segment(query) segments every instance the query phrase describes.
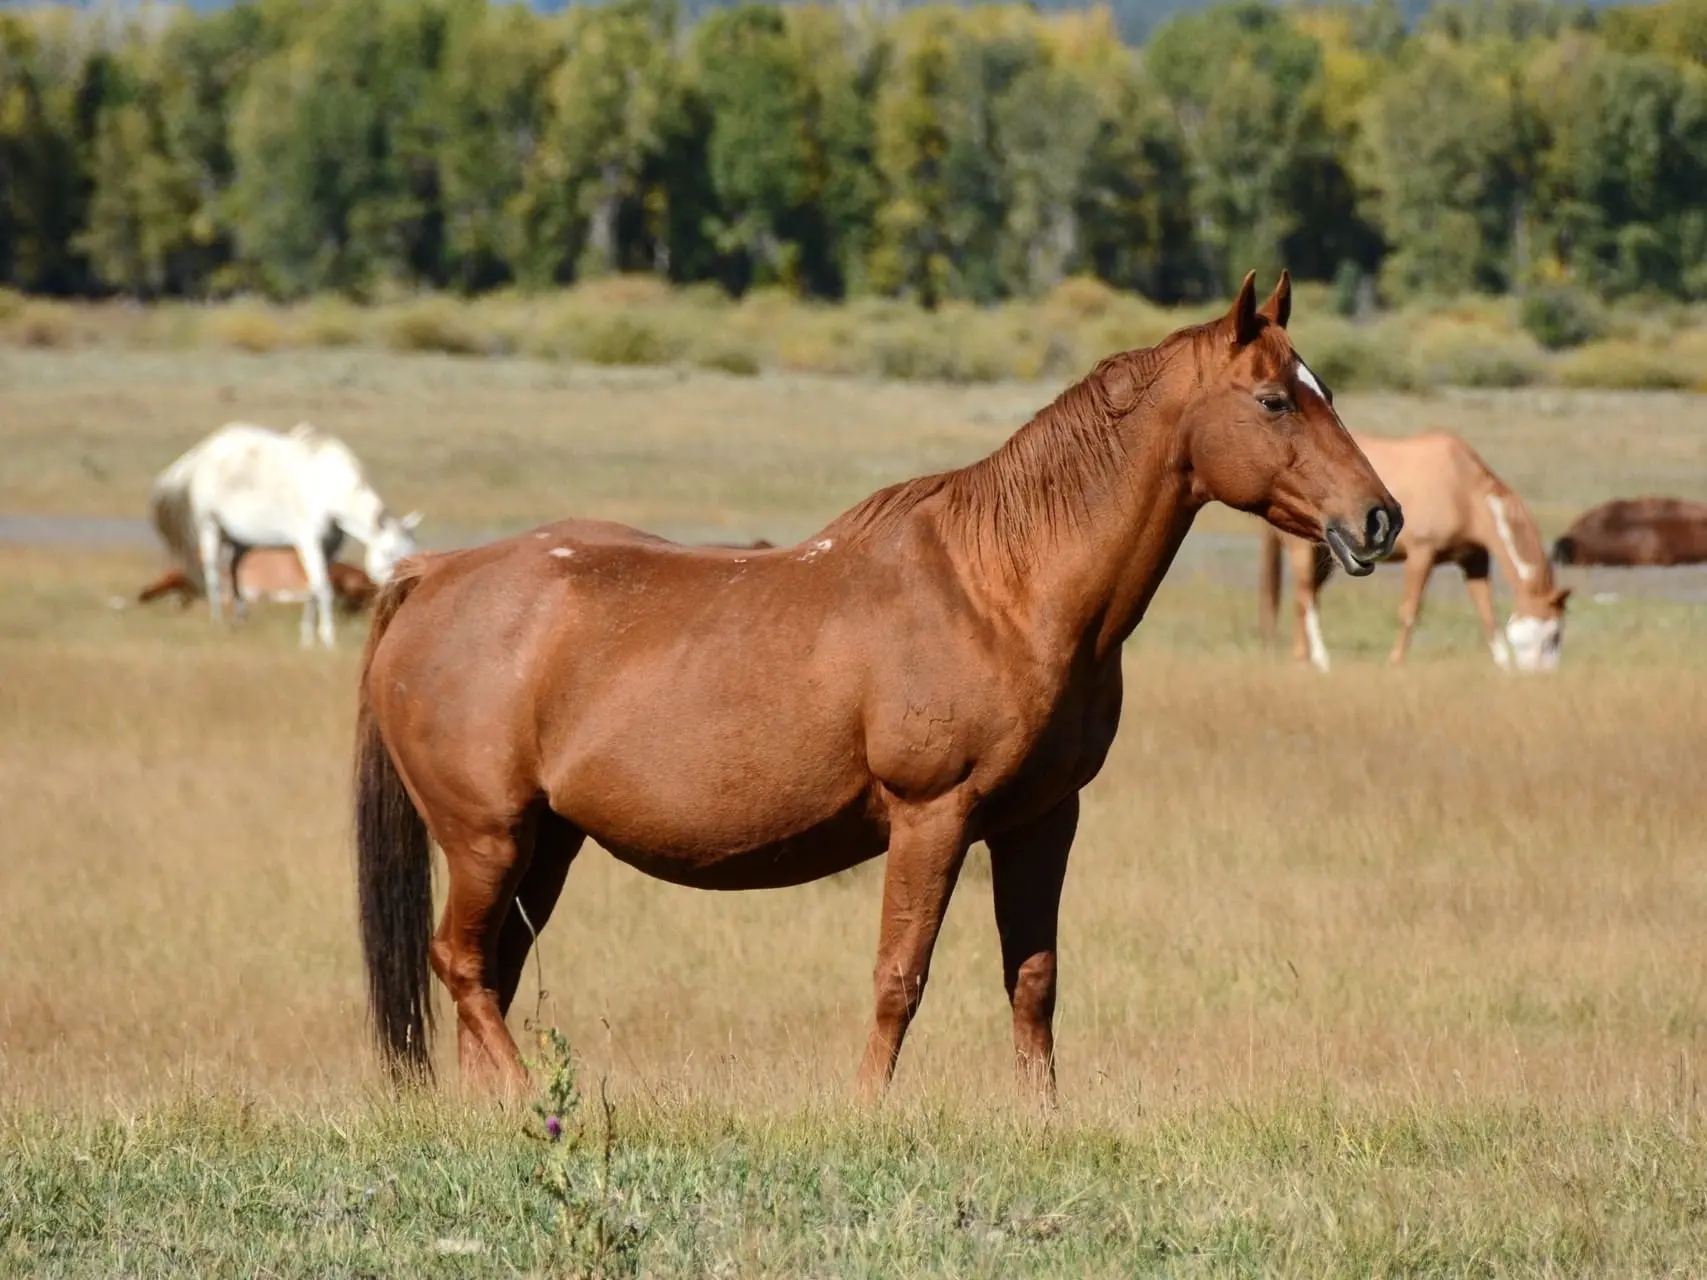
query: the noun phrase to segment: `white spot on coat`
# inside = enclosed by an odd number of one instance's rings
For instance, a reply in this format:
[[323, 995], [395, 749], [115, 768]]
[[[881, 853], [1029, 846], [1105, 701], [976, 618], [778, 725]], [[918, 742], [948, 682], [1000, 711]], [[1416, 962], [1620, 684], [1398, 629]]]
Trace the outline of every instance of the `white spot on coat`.
[[830, 539], [821, 539], [812, 543], [798, 558], [802, 561], [808, 561], [831, 548], [834, 542]]
[[547, 553], [555, 558], [566, 559], [571, 558], [575, 555], [575, 551], [567, 547], [557, 547], [552, 549]]

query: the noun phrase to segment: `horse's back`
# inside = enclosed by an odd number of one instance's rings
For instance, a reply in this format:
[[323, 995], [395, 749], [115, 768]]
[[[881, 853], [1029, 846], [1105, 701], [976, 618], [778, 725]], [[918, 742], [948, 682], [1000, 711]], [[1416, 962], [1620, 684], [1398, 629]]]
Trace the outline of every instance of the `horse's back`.
[[1572, 563], [1622, 565], [1675, 565], [1707, 561], [1707, 504], [1663, 497], [1610, 500], [1584, 513], [1569, 527], [1561, 542], [1569, 546]]

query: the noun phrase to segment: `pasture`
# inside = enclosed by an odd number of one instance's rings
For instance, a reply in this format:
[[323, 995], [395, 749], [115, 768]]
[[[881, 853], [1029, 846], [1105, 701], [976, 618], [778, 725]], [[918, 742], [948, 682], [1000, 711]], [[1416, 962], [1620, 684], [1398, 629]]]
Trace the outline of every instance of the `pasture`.
[[[1437, 573], [1407, 668], [1388, 671], [1398, 573], [1328, 587], [1322, 617], [1337, 665], [1328, 679], [1257, 646], [1253, 524], [1232, 512], [1206, 512], [1129, 648], [1123, 731], [1087, 802], [1062, 907], [1061, 1109], [1043, 1117], [1016, 1103], [986, 865], [968, 860], [890, 1101], [876, 1114], [855, 1110], [847, 1094], [866, 1028], [881, 865], [789, 891], [719, 896], [655, 883], [590, 849], [578, 862], [511, 1021], [557, 1025], [573, 1047], [589, 1130], [585, 1151], [530, 1142], [526, 1114], [454, 1104], [455, 1048], [440, 1016], [441, 1098], [394, 1101], [379, 1086], [363, 1025], [346, 796], [359, 627], [341, 621], [336, 655], [297, 649], [295, 610], [263, 609], [237, 634], [215, 632], [202, 609], [109, 610], [158, 567], [138, 520], [153, 472], [220, 421], [314, 422], [349, 442], [395, 509], [423, 508], [426, 544], [481, 537], [576, 512], [690, 537], [799, 538], [879, 485], [987, 452], [1056, 390], [1039, 382], [960, 387], [340, 352], [272, 355], [0, 350], [0, 516], [40, 515], [57, 545], [0, 546], [0, 961], [0, 1273], [381, 1274], [624, 1271], [652, 1274], [1654, 1274], [1689, 1270], [1707, 1251], [1707, 1166], [1698, 1075], [1707, 1040], [1707, 815], [1699, 785], [1707, 696], [1707, 573], [1564, 570], [1573, 598], [1559, 674], [1520, 680], [1492, 669], [1455, 571]], [[1532, 505], [1549, 539], [1592, 502], [1650, 491], [1707, 498], [1707, 397], [1552, 391], [1340, 396], [1347, 424], [1375, 435], [1453, 427]]]

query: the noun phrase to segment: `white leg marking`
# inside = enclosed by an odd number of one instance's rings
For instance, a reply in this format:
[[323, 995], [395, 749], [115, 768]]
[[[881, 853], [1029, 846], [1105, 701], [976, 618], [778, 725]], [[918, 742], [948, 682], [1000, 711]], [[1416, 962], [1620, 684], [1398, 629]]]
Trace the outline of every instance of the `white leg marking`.
[[1305, 622], [1310, 661], [1320, 672], [1327, 673], [1330, 669], [1330, 664], [1315, 605], [1311, 604], [1306, 607]]
[[1512, 667], [1513, 657], [1511, 648], [1504, 636], [1496, 633], [1490, 644], [1493, 659], [1498, 667], [1503, 670], [1508, 670]]
[[1490, 494], [1485, 499], [1493, 516], [1498, 534], [1504, 544], [1519, 578], [1527, 582], [1535, 574], [1535, 568], [1524, 560], [1518, 552], [1502, 499], [1498, 495]]

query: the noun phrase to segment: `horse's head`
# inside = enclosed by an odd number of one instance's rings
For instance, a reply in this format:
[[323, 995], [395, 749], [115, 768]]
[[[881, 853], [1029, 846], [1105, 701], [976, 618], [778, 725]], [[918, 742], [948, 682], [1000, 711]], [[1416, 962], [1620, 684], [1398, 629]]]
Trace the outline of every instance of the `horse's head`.
[[1199, 391], [1182, 416], [1196, 496], [1257, 514], [1288, 534], [1325, 542], [1348, 573], [1361, 577], [1391, 551], [1403, 521], [1400, 507], [1333, 410], [1332, 395], [1296, 354], [1286, 331], [1291, 302], [1289, 275], [1283, 271], [1272, 296], [1259, 309], [1254, 298], [1254, 273], [1247, 274], [1228, 315], [1201, 331], [1197, 367]]
[[421, 512], [413, 511], [401, 518], [386, 513], [378, 520], [372, 537], [366, 543], [365, 570], [374, 583], [383, 584], [388, 581], [398, 562], [419, 550], [412, 534], [421, 519]]
[[[1504, 640], [1509, 649], [1509, 662], [1517, 671], [1529, 673], [1549, 672], [1557, 669], [1562, 653], [1564, 610], [1572, 589], [1554, 587], [1529, 599], [1520, 601], [1504, 627]], [[1505, 658], [1496, 644], [1496, 661]]]

